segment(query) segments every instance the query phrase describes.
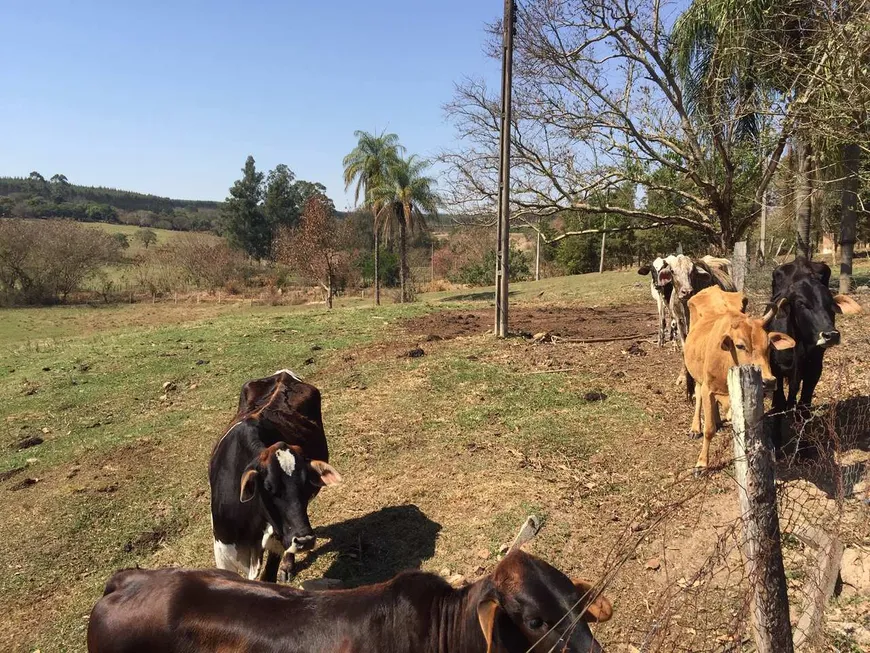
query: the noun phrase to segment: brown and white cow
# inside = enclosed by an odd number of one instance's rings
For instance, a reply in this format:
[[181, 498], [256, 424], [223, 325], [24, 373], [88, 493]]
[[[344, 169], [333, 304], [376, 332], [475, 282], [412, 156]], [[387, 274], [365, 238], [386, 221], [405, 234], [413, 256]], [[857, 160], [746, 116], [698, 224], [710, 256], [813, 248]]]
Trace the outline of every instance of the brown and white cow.
[[518, 549], [509, 553], [490, 574], [471, 585], [456, 590], [438, 575], [416, 571], [402, 573], [384, 583], [352, 589], [308, 592], [287, 586], [244, 580], [226, 571], [171, 569], [149, 570], [130, 569], [118, 572], [108, 582], [104, 595], [91, 611], [87, 639], [89, 653], [225, 651], [291, 651], [295, 653], [513, 653], [537, 652], [602, 653], [602, 649], [587, 624], [612, 618], [611, 603], [586, 580], [572, 580], [542, 560]]
[[684, 350], [684, 364], [696, 382], [695, 409], [691, 430], [694, 435], [701, 433], [701, 418], [703, 413], [703, 441], [696, 468], [707, 469], [709, 446], [720, 422], [720, 414], [730, 407], [727, 383], [728, 370], [735, 365], [752, 364], [760, 367], [765, 385], [772, 387], [775, 382], [769, 360], [769, 346], [779, 350], [795, 347], [795, 340], [782, 332], [765, 332], [765, 327], [775, 316], [777, 308], [771, 308], [761, 319], [753, 318], [741, 311], [745, 306], [745, 298], [742, 293], [728, 293], [717, 287], [710, 287], [689, 299], [689, 309], [692, 319]]
[[[289, 579], [293, 572], [296, 552], [313, 548], [315, 538], [307, 513], [308, 503], [322, 487], [339, 483], [342, 477], [328, 463], [328, 449], [322, 423], [320, 392], [288, 370], [280, 370], [271, 376], [247, 382], [242, 389], [238, 411], [233, 423], [216, 445], [211, 456], [209, 474], [215, 562], [218, 568], [232, 571], [252, 580], [262, 573], [263, 580]], [[262, 570], [261, 565], [264, 549], [268, 554]]]

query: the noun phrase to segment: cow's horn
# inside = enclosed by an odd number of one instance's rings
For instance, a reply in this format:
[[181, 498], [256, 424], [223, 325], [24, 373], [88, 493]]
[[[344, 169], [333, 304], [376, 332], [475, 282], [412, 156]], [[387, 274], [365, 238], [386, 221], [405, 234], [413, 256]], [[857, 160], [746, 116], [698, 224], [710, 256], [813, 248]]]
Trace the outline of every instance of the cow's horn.
[[781, 297], [762, 317], [762, 322], [764, 326], [769, 325], [770, 321], [774, 319], [783, 305], [785, 305], [787, 301], [787, 297]]
[[534, 515], [529, 515], [523, 524], [509, 550], [509, 552], [520, 548], [536, 536], [541, 527], [541, 522], [539, 518]]

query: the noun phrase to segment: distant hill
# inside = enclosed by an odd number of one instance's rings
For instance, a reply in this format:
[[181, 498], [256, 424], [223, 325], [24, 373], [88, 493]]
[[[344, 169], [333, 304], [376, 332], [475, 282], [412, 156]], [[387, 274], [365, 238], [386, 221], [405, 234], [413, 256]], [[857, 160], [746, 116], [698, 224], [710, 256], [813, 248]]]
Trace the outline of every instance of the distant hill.
[[48, 218], [65, 218], [88, 222], [101, 222], [133, 225], [166, 229], [207, 231], [216, 229], [223, 202], [196, 200], [184, 200], [103, 187], [84, 186], [69, 183], [60, 175], [47, 180], [39, 176], [26, 178], [10, 177], [0, 177], [0, 216], [6, 216], [41, 219]]

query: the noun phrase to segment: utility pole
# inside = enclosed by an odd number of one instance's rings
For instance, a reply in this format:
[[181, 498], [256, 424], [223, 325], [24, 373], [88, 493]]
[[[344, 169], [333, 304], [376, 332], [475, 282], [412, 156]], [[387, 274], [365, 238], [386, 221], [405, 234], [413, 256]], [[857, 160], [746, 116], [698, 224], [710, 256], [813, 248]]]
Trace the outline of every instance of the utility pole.
[[510, 148], [513, 39], [515, 31], [516, 7], [514, 0], [504, 0], [503, 40], [502, 103], [500, 151], [498, 238], [496, 284], [495, 334], [499, 337], [506, 337], [508, 333], [509, 248], [510, 218]]
[[604, 230], [602, 231], [602, 235], [600, 255], [599, 273], [602, 274], [604, 270], [605, 248], [606, 240], [607, 218], [607, 214], [605, 214], [604, 223]]
[[535, 269], [535, 281], [540, 281], [540, 252], [541, 242], [540, 221], [540, 217], [538, 220], [538, 226], [536, 244]]

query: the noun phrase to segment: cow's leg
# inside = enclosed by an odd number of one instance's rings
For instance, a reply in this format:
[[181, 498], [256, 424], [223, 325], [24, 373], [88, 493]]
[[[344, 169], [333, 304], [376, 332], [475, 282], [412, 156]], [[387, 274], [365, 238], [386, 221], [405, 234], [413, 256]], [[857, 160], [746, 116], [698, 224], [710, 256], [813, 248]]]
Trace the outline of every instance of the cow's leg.
[[789, 387], [788, 396], [786, 402], [786, 409], [789, 410], [795, 408], [798, 394], [801, 387], [801, 381], [796, 367], [789, 379]]
[[267, 526], [262, 539], [262, 546], [266, 553], [263, 573], [261, 577], [263, 581], [269, 582], [288, 581], [287, 577], [282, 576], [283, 559], [286, 553], [279, 539], [274, 534], [271, 526]]
[[786, 399], [784, 389], [785, 380], [783, 376], [777, 376], [776, 388], [773, 394], [772, 405], [774, 412], [783, 412], [786, 408]]
[[259, 577], [260, 581], [274, 583], [278, 581], [279, 567], [281, 560], [281, 555], [271, 550], [267, 550], [265, 554], [265, 561], [262, 567], [262, 571]]
[[664, 338], [664, 303], [662, 295], [656, 288], [653, 282], [651, 280], [650, 285], [651, 296], [656, 303], [659, 323], [658, 334], [658, 343], [659, 347], [663, 346]]
[[690, 432], [690, 436], [695, 439], [702, 437], [701, 422], [702, 400], [702, 393], [700, 390], [696, 392], [695, 399], [695, 409]]
[[715, 394], [699, 390], [699, 394], [703, 397], [704, 427], [703, 431], [704, 437], [696, 466], [696, 475], [706, 470], [708, 466], [709, 448], [712, 439], [716, 432], [716, 399]]
[[278, 581], [286, 583], [292, 580], [296, 573], [295, 555], [288, 550], [284, 554], [283, 558], [280, 560], [280, 564], [278, 567]]
[[258, 575], [260, 559], [262, 552], [253, 547], [249, 546], [224, 543], [218, 540], [214, 540], [214, 547], [215, 563], [217, 568], [232, 571], [250, 580], [256, 579]]
[[823, 365], [824, 350], [818, 348], [808, 353], [802, 371], [802, 379], [799, 405], [809, 407], [812, 403], [814, 392], [821, 376]]

